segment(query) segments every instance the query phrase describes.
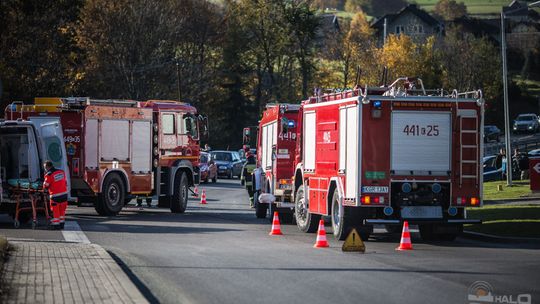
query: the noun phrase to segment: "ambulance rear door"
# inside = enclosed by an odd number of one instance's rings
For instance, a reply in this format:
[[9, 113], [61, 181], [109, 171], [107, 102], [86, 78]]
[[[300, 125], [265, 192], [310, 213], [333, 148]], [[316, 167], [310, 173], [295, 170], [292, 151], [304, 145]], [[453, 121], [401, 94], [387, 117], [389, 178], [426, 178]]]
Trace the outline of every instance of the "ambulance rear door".
[[[34, 124], [38, 134], [38, 139], [41, 143], [41, 151], [40, 151], [42, 160], [51, 160], [55, 168], [63, 170], [67, 176], [68, 189], [71, 189], [70, 171], [67, 164], [67, 157], [62, 128], [59, 117], [44, 116], [42, 117], [30, 117], [27, 119]], [[70, 194], [68, 194], [70, 201], [71, 199]]]

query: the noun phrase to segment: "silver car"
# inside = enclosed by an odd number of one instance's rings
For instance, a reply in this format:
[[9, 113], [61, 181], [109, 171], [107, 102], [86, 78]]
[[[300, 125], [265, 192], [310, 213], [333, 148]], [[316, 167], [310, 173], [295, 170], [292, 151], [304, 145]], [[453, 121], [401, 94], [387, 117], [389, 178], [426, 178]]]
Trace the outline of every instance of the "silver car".
[[513, 127], [512, 129], [513, 133], [527, 132], [528, 133], [535, 133], [539, 131], [540, 129], [540, 125], [538, 116], [535, 114], [520, 114], [516, 119], [514, 122]]

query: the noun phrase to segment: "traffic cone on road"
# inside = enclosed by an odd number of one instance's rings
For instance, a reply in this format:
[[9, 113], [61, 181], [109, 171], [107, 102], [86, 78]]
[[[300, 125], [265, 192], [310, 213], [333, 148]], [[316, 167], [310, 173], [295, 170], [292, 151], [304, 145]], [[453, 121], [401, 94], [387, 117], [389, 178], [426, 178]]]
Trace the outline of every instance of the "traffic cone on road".
[[324, 221], [322, 218], [319, 223], [319, 224], [316, 241], [314, 248], [320, 248], [329, 247], [329, 243], [327, 242], [326, 233], [324, 225]]
[[272, 229], [269, 235], [282, 235], [281, 228], [280, 230], [280, 225], [278, 213], [276, 210], [273, 217]]
[[200, 204], [207, 204], [206, 196], [204, 188], [202, 191]]
[[196, 185], [193, 192], [193, 196], [196, 198], [200, 197], [199, 196], [199, 191], [197, 186]]
[[409, 226], [407, 221], [405, 221], [403, 225], [402, 238], [401, 236], [400, 246], [395, 250], [413, 250], [410, 235]]

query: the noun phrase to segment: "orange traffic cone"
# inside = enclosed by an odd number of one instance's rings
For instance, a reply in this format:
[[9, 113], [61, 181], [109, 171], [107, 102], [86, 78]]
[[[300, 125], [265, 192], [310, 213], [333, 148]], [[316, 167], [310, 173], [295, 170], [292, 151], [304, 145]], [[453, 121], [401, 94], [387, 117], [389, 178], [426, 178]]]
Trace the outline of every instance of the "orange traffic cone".
[[276, 212], [275, 210], [273, 218], [272, 229], [269, 235], [282, 235], [281, 229], [280, 228], [280, 224], [278, 214], [277, 210]]
[[316, 241], [314, 248], [320, 248], [329, 247], [329, 243], [327, 241], [326, 237], [326, 233], [324, 225], [324, 220], [321, 219], [319, 223], [319, 224]]
[[203, 189], [202, 191], [200, 204], [207, 204], [205, 190]]
[[194, 189], [193, 193], [194, 191], [193, 196], [196, 198], [198, 198], [199, 194], [198, 188], [196, 185]]
[[410, 236], [409, 226], [407, 221], [405, 221], [403, 227], [402, 235], [400, 243], [400, 246], [395, 250], [413, 250]]

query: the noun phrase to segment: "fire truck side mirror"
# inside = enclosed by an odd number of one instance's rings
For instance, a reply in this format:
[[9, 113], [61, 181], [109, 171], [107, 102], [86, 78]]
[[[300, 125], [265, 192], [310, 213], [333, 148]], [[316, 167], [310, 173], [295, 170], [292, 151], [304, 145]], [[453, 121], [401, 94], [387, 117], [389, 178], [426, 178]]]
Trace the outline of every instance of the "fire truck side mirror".
[[201, 124], [202, 132], [202, 137], [206, 140], [208, 140], [209, 136], [208, 118], [207, 116], [199, 115], [198, 114], [198, 119]]

